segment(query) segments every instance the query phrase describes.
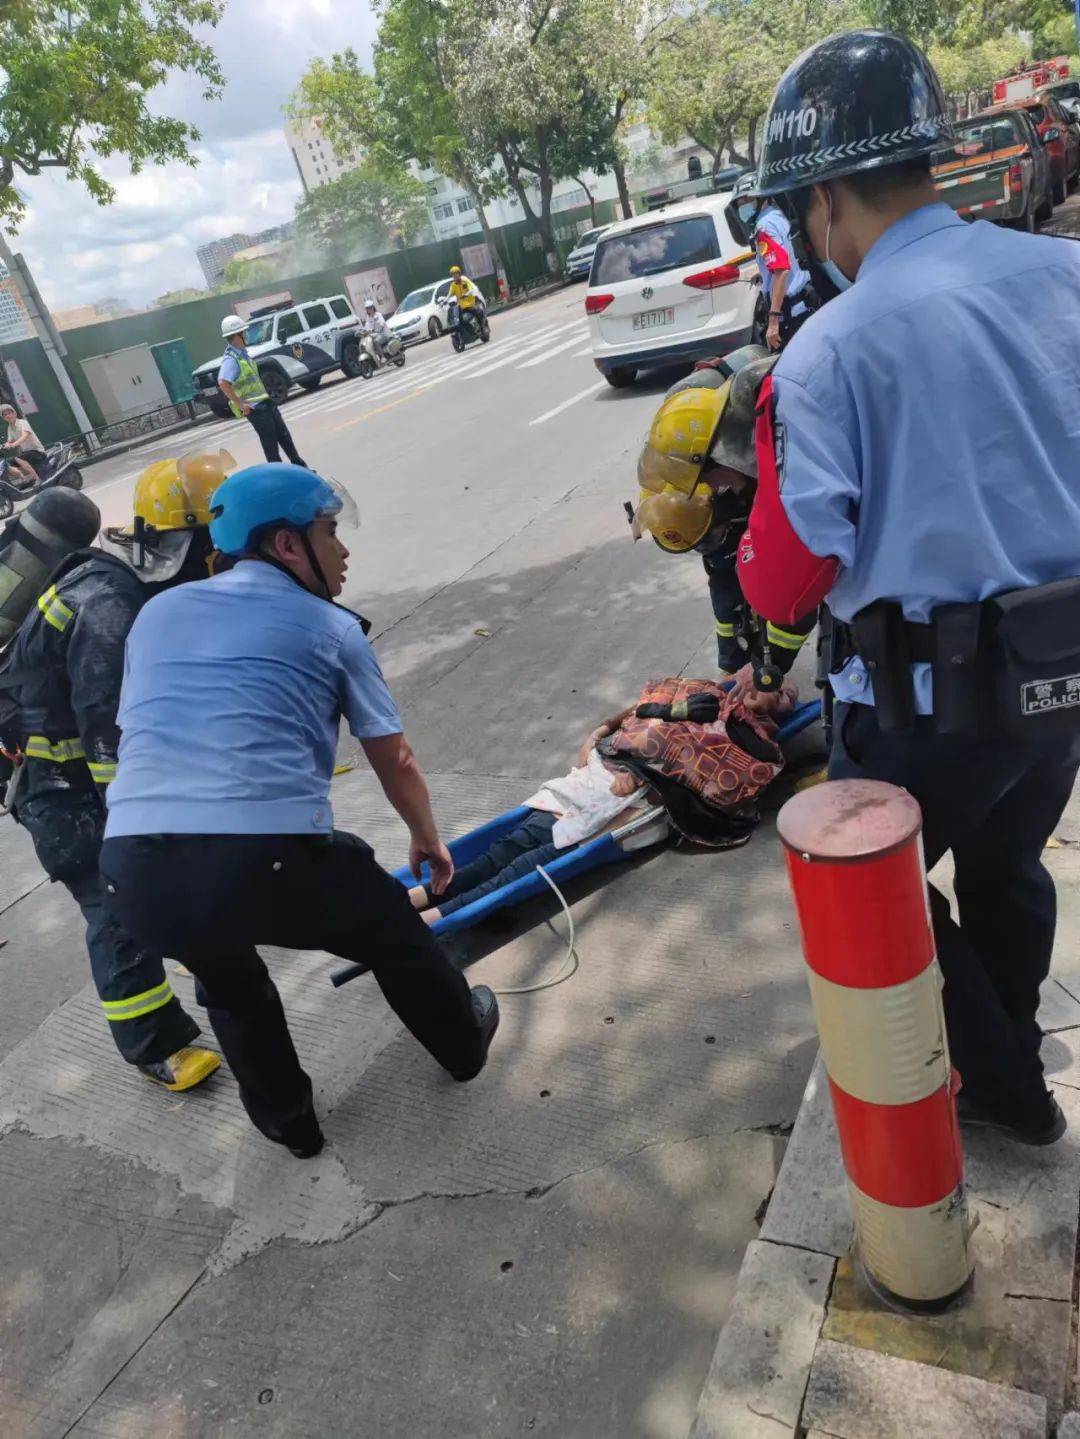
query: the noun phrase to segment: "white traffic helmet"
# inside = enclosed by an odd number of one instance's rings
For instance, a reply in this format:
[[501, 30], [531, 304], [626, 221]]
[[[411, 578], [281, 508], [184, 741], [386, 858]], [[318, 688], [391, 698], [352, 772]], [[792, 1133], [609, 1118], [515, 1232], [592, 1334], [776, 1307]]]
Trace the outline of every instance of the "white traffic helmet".
[[373, 299], [369, 298], [365, 302], [365, 309], [370, 310], [376, 310], [376, 305]]
[[247, 329], [247, 321], [234, 313], [226, 316], [221, 323], [221, 334], [223, 338], [228, 338], [236, 334], [241, 333]]

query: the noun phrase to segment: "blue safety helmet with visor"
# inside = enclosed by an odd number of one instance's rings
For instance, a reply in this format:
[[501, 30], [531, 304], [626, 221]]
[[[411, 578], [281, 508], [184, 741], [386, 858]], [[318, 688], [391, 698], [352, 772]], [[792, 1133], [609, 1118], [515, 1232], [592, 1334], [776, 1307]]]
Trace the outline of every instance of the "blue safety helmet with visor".
[[262, 535], [272, 529], [285, 526], [301, 532], [318, 519], [335, 519], [344, 527], [357, 529], [359, 522], [355, 501], [336, 481], [326, 479], [303, 467], [276, 463], [264, 463], [238, 471], [224, 481], [212, 494], [210, 533], [215, 546], [223, 554], [234, 557], [256, 553]]
[[[335, 520], [339, 529], [355, 530], [360, 526], [356, 503], [340, 484], [297, 465], [266, 463], [248, 467], [230, 476], [214, 491], [210, 503], [210, 537], [219, 552], [233, 558], [258, 554], [261, 539], [271, 531], [284, 527], [296, 531], [301, 537], [312, 568], [329, 594], [326, 582], [307, 535], [308, 528], [319, 519]], [[269, 555], [262, 557], [276, 564]]]

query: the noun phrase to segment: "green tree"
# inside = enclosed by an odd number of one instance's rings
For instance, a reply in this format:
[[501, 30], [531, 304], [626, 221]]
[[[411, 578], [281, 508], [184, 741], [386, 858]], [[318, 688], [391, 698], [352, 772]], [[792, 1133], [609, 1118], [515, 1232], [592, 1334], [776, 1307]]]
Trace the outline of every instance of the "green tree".
[[829, 34], [862, 22], [857, 0], [807, 0], [798, 8], [786, 0], [755, 0], [751, 6], [741, 0], [715, 0], [709, 8], [675, 16], [659, 31], [651, 81], [646, 98], [650, 120], [667, 144], [675, 143], [687, 134], [712, 156], [714, 167], [725, 153], [740, 164], [756, 162], [758, 126], [784, 68], [808, 45]]
[[989, 38], [975, 44], [944, 46], [931, 46], [929, 55], [947, 94], [956, 97], [980, 96], [991, 89], [994, 80], [1017, 69], [1026, 59], [1027, 45], [1018, 35], [1006, 34], [995, 38]]
[[283, 268], [280, 258], [276, 257], [232, 257], [227, 261], [223, 274], [223, 281], [217, 290], [226, 291], [261, 284], [274, 278], [281, 273]]
[[453, 66], [454, 84], [462, 96], [468, 137], [480, 153], [494, 152], [527, 220], [539, 234], [551, 269], [558, 263], [552, 221], [552, 198], [556, 181], [588, 169], [610, 169], [616, 161], [613, 124], [604, 98], [597, 93], [583, 64], [576, 6], [558, 7], [549, 0], [456, 0], [459, 33], [464, 42]]
[[479, 153], [466, 134], [460, 96], [451, 80], [452, 61], [458, 42], [447, 8], [435, 0], [384, 0], [379, 9], [380, 27], [374, 53], [374, 74], [364, 73], [352, 49], [311, 63], [290, 103], [290, 113], [299, 118], [321, 118], [327, 138], [339, 153], [364, 152], [379, 169], [393, 169], [412, 159], [456, 180], [469, 193], [491, 255], [502, 261], [484, 211], [484, 204], [504, 192], [506, 182], [492, 171], [493, 155]]
[[154, 305], [158, 308], [166, 308], [176, 305], [196, 300], [204, 299], [213, 292], [193, 287], [186, 287], [169, 291], [157, 298]]
[[296, 209], [298, 233], [314, 241], [327, 255], [344, 259], [356, 253], [362, 245], [380, 250], [399, 240], [407, 241], [415, 237], [427, 223], [426, 188], [402, 167], [394, 170], [369, 162], [331, 182], [310, 191]]
[[26, 205], [17, 188], [17, 178], [56, 168], [82, 183], [99, 203], [108, 204], [115, 193], [96, 165], [113, 154], [126, 157], [133, 171], [172, 160], [195, 164], [191, 148], [199, 133], [187, 120], [152, 113], [146, 97], [177, 71], [200, 77], [206, 99], [220, 94], [223, 81], [213, 50], [199, 38], [195, 27], [218, 24], [224, 0], [1, 0], [0, 17], [0, 217], [10, 225], [20, 218]]
[[676, 10], [677, 0], [577, 0], [569, 15], [574, 49], [584, 82], [586, 102], [592, 113], [593, 154], [591, 168], [601, 174], [610, 170], [615, 178], [624, 217], [632, 213], [626, 173], [626, 156], [621, 134], [633, 121], [650, 86], [659, 46]]

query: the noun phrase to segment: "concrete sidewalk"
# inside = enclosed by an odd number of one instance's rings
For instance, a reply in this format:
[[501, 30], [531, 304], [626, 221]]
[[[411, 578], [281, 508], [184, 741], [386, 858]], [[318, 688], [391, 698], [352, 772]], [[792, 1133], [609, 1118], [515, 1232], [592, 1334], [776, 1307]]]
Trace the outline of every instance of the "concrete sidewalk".
[[[0, 1430], [16, 1439], [66, 1435], [169, 1439], [236, 1434], [442, 1439], [546, 1433], [556, 1439], [684, 1439], [759, 1211], [773, 1184], [814, 1053], [812, 1021], [769, 821], [745, 848], [720, 855], [666, 848], [571, 890], [581, 968], [566, 984], [503, 1000], [503, 1023], [489, 1068], [472, 1086], [453, 1085], [394, 1021], [370, 976], [334, 992], [326, 956], [274, 954], [271, 961], [330, 1141], [319, 1160], [299, 1164], [251, 1130], [226, 1070], [188, 1097], [164, 1096], [118, 1063], [87, 977], [78, 916], [66, 893], [43, 883], [20, 830], [0, 826], [0, 1121], [0, 1205], [7, 1241], [0, 1249]], [[419, 583], [380, 597], [381, 653], [448, 833], [459, 832], [517, 802], [547, 774], [563, 772], [586, 732], [656, 673], [713, 671], [701, 567], [676, 564], [624, 539], [618, 506], [626, 481], [606, 460], [555, 505], [529, 511], [519, 530], [432, 602]], [[565, 925], [553, 899], [472, 936], [464, 952], [472, 978], [506, 988], [542, 981], [562, 964]], [[405, 831], [360, 768], [335, 782], [337, 822], [366, 834], [387, 866], [404, 859]]]

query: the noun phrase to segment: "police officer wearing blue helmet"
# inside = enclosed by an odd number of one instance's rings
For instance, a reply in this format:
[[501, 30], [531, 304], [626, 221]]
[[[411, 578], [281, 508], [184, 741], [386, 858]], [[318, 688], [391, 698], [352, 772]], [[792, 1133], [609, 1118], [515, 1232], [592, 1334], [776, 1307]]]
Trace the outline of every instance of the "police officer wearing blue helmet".
[[1055, 936], [1055, 892], [1040, 856], [1075, 786], [1080, 740], [1080, 245], [963, 220], [938, 198], [930, 174], [931, 155], [952, 136], [944, 95], [928, 59], [906, 39], [878, 31], [831, 36], [802, 54], [781, 79], [765, 125], [759, 191], [782, 204], [796, 235], [843, 290], [792, 338], [758, 397], [758, 490], [740, 553], [739, 576], [751, 606], [779, 625], [826, 598], [840, 635], [830, 678], [838, 704], [830, 774], [890, 781], [908, 788], [922, 806], [927, 866], [952, 851], [957, 911], [936, 888], [930, 894], [951, 1055], [962, 1079], [960, 1122], [987, 1124], [1029, 1144], [1052, 1143], [1066, 1122], [1044, 1079], [1036, 1014]]
[[498, 1004], [490, 988], [469, 989], [410, 903], [406, 889], [382, 870], [364, 840], [335, 830], [329, 794], [341, 719], [358, 738], [389, 799], [411, 831], [410, 866], [429, 862], [434, 894], [443, 893], [454, 868], [433, 819], [427, 788], [358, 615], [333, 602], [343, 587], [348, 553], [337, 527], [356, 519], [354, 502], [341, 488], [301, 467], [262, 463], [231, 476], [211, 496], [211, 537], [218, 550], [238, 561], [229, 572], [155, 596], [141, 612], [129, 636], [119, 722], [122, 734], [101, 862], [109, 908], [138, 941], [180, 960], [192, 971], [249, 1115], [261, 1132], [302, 1158], [318, 1153], [323, 1143], [309, 1079], [298, 1062], [280, 999], [256, 946], [322, 950], [368, 964], [398, 1017], [456, 1080], [468, 1081], [480, 1073], [498, 1022]]

